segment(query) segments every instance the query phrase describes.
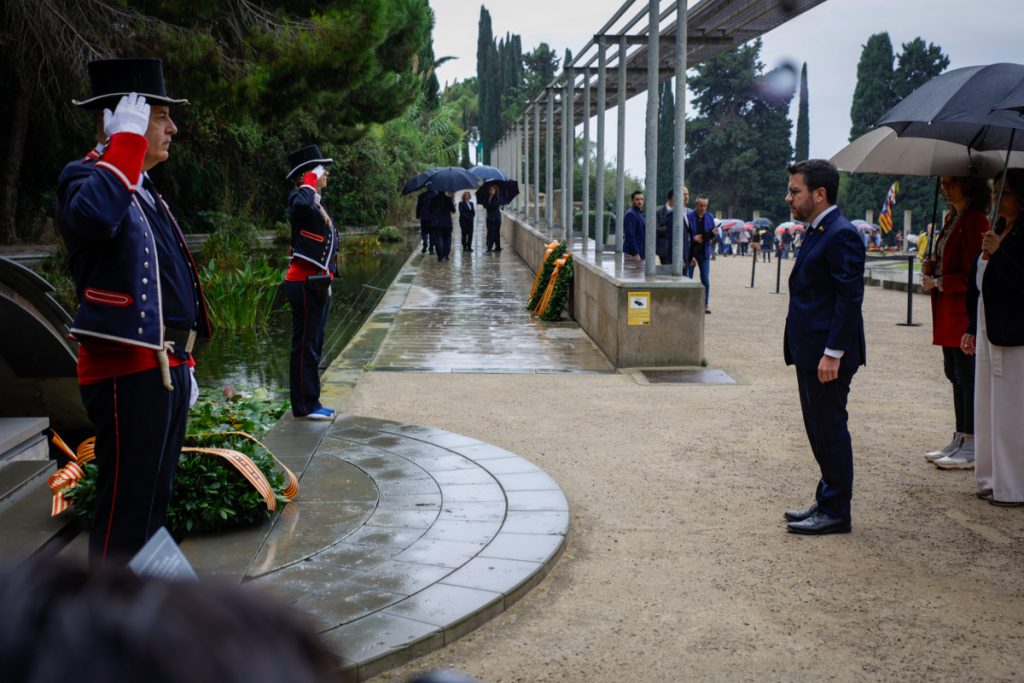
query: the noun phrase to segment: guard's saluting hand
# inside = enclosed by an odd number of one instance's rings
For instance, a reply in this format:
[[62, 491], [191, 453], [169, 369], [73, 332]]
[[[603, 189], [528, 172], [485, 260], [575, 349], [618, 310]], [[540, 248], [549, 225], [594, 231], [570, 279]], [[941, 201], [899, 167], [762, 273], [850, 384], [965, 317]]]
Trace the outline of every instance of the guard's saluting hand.
[[133, 92], [122, 97], [112, 113], [109, 109], [103, 109], [104, 132], [108, 139], [116, 133], [123, 132], [134, 133], [140, 135], [145, 135], [148, 128], [150, 116], [150, 106], [146, 101], [145, 97]]

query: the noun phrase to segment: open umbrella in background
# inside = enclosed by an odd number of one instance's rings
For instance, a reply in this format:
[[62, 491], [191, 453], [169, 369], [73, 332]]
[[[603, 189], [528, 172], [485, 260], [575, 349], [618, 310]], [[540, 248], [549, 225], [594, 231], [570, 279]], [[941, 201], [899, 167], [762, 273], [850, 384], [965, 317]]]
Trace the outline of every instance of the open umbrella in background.
[[404, 195], [414, 192], [427, 186], [431, 175], [437, 170], [435, 169], [431, 169], [417, 174], [412, 178], [408, 180], [403, 188], [402, 193]]
[[481, 184], [481, 180], [461, 167], [441, 167], [425, 172], [430, 174], [426, 181], [425, 185], [429, 185], [430, 189], [437, 192], [457, 192], [463, 190], [473, 190]]
[[495, 167], [486, 165], [477, 165], [470, 168], [469, 172], [484, 181], [497, 180], [507, 180], [507, 178], [501, 170]]
[[[854, 173], [872, 173], [886, 175], [981, 177], [993, 177], [1001, 170], [1005, 162], [1005, 151], [992, 150], [986, 151], [975, 150], [963, 144], [932, 138], [900, 136], [890, 126], [881, 126], [862, 135], [835, 154], [830, 160], [839, 170]], [[1012, 151], [1010, 167], [1024, 167], [1024, 151]]]
[[506, 205], [512, 201], [519, 193], [519, 185], [517, 181], [511, 179], [499, 180], [489, 181], [483, 184], [476, 192], [477, 203], [485, 203], [489, 197], [489, 188], [493, 186], [497, 188], [497, 195], [500, 204]]

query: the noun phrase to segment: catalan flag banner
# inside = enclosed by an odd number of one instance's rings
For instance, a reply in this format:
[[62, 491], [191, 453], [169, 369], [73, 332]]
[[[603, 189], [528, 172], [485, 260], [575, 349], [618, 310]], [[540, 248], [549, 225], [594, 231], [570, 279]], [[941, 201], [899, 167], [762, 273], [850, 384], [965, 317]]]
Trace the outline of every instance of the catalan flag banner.
[[899, 190], [899, 182], [895, 181], [890, 187], [880, 212], [879, 219], [879, 225], [884, 235], [893, 228], [893, 207], [896, 203]]

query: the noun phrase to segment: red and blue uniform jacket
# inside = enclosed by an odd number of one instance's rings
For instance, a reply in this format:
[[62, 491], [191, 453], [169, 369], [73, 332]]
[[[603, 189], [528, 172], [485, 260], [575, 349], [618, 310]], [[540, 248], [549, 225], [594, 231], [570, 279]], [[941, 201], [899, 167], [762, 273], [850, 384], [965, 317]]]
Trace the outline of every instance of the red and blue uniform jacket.
[[[195, 330], [198, 336], [210, 336], [211, 327], [196, 265], [184, 241], [184, 236], [170, 211], [151, 184], [147, 186], [153, 205], [136, 192], [143, 180], [142, 170], [147, 144], [144, 136], [121, 132], [112, 136], [106, 148], [65, 166], [58, 181], [56, 215], [59, 230], [64, 240], [79, 301], [70, 332], [81, 340], [106, 341], [157, 350], [165, 344], [165, 325], [180, 330]], [[188, 359], [183, 349], [175, 349], [176, 357]]]
[[292, 261], [299, 259], [333, 275], [337, 272], [337, 255], [339, 243], [339, 237], [333, 221], [321, 204], [313, 187], [304, 183], [290, 193], [288, 200], [288, 214], [291, 227], [291, 235]]

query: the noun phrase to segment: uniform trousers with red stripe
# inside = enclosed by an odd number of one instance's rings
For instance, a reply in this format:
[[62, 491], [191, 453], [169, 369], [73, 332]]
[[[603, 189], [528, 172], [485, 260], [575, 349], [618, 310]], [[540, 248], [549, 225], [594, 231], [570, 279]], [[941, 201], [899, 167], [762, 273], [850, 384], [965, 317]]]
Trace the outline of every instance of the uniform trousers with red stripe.
[[319, 371], [326, 321], [330, 306], [330, 297], [327, 291], [315, 291], [303, 282], [284, 281], [285, 293], [292, 310], [292, 327], [290, 373], [290, 398], [293, 414], [299, 418], [323, 407], [319, 399], [321, 387]]
[[191, 383], [189, 367], [184, 364], [169, 368], [174, 391], [168, 391], [161, 378], [159, 367], [80, 387], [83, 403], [96, 430], [95, 456], [98, 469], [96, 510], [90, 531], [89, 553], [92, 563], [107, 561], [127, 562], [161, 526], [166, 526], [174, 478], [186, 429]]

